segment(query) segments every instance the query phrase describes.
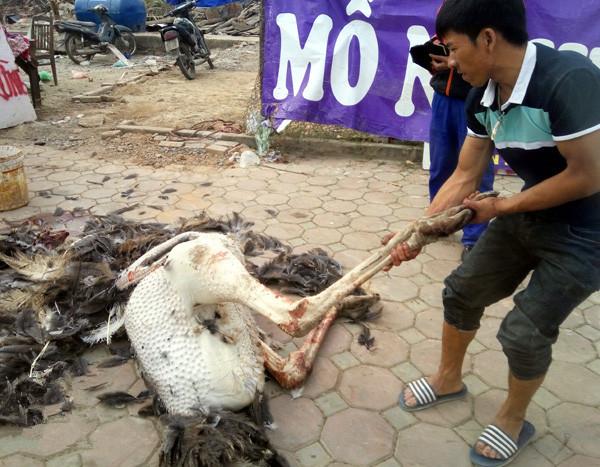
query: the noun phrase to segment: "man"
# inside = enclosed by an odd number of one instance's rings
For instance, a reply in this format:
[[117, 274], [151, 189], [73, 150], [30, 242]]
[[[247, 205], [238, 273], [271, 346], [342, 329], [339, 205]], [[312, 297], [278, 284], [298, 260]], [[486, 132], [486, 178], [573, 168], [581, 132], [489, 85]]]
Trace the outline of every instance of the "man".
[[[532, 270], [529, 285], [514, 296], [514, 307], [503, 320], [497, 336], [508, 359], [509, 387], [506, 399], [471, 451], [471, 459], [476, 465], [499, 466], [511, 462], [534, 434], [534, 428], [525, 418], [527, 407], [542, 382], [551, 362], [551, 346], [557, 339], [560, 325], [574, 308], [600, 287], [600, 111], [600, 70], [583, 56], [572, 52], [560, 52], [528, 41], [523, 0], [447, 0], [439, 12], [436, 23], [437, 34], [450, 50], [449, 62], [474, 88], [467, 99], [468, 135], [461, 151], [457, 168], [435, 197], [428, 212], [434, 213], [462, 202], [475, 211], [475, 222], [493, 221], [461, 266], [446, 279], [443, 295], [444, 319], [441, 360], [436, 374], [408, 384], [400, 396], [400, 404], [405, 410], [414, 411], [464, 396], [467, 390], [461, 379], [462, 362], [468, 345], [474, 337], [485, 307], [510, 295]], [[473, 195], [489, 162], [493, 144], [511, 167], [525, 182], [523, 191], [513, 196], [474, 201]], [[394, 266], [414, 256], [402, 245], [391, 253]]]
[[[467, 134], [467, 126], [465, 108], [465, 100], [471, 88], [454, 69], [448, 66], [448, 57], [440, 55], [430, 55], [431, 59], [430, 70], [432, 74], [431, 85], [434, 90], [430, 131], [430, 164], [429, 187], [430, 198], [432, 201], [440, 188], [453, 172], [457, 165], [459, 153]], [[463, 235], [461, 241], [463, 245], [463, 252], [461, 256], [463, 260], [487, 227], [487, 223], [480, 224], [469, 224], [463, 230]], [[480, 191], [489, 191], [493, 189], [494, 174], [493, 163], [490, 161], [479, 188]]]

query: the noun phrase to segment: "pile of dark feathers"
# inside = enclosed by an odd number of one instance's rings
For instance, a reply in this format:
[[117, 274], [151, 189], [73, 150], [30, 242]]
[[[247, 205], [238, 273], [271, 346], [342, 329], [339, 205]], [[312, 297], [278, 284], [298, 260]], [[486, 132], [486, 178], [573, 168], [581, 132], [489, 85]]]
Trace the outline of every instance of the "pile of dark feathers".
[[[89, 347], [84, 338], [107, 321], [116, 307], [125, 305], [131, 290], [119, 291], [113, 286], [118, 274], [151, 248], [183, 232], [219, 232], [232, 235], [237, 239], [245, 256], [248, 269], [259, 281], [285, 292], [303, 296], [318, 293], [339, 279], [343, 273], [340, 265], [319, 248], [302, 254], [293, 254], [290, 247], [272, 237], [252, 232], [252, 224], [236, 214], [223, 219], [212, 219], [203, 213], [183, 221], [175, 227], [157, 223], [138, 223], [122, 218], [123, 210], [104, 216], [94, 216], [83, 210], [65, 211], [58, 209], [55, 213], [35, 216], [0, 233], [0, 424], [30, 426], [43, 422], [42, 406], [62, 403], [62, 411], [70, 411], [72, 404], [61, 383], [66, 374], [81, 376], [88, 372], [88, 364], [82, 355]], [[286, 465], [285, 461], [271, 449], [264, 433], [264, 424], [269, 422], [268, 409], [257, 410], [258, 403], [242, 414], [222, 413], [201, 414], [190, 419], [165, 414], [161, 402], [154, 395], [154, 401], [142, 413], [162, 416], [166, 429], [161, 465], [215, 466], [243, 460], [259, 465]], [[106, 367], [120, 365], [133, 356], [126, 335], [116, 336], [109, 347], [113, 356], [97, 365]], [[98, 397], [104, 404], [119, 406], [151, 398], [152, 394], [107, 393]], [[249, 259], [269, 252], [271, 258], [259, 266]]]

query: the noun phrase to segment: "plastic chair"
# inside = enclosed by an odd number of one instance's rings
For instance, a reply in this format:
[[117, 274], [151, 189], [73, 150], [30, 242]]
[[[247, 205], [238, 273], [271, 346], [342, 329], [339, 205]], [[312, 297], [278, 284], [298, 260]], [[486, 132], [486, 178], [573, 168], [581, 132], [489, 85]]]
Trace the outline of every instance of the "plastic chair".
[[37, 66], [40, 66], [40, 60], [49, 60], [52, 71], [55, 86], [58, 84], [56, 68], [54, 44], [54, 37], [53, 18], [49, 15], [37, 15], [32, 17], [31, 36], [31, 53], [32, 59]]

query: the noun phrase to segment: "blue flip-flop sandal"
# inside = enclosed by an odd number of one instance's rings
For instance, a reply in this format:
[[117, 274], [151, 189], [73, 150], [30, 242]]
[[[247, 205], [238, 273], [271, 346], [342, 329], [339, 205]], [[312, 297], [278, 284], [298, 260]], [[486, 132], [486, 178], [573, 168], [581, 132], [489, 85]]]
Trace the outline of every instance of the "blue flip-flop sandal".
[[468, 391], [465, 384], [462, 389], [456, 392], [439, 396], [435, 392], [433, 388], [429, 383], [426, 378], [421, 378], [406, 384], [413, 394], [417, 403], [415, 406], [407, 406], [404, 396], [404, 388], [399, 397], [399, 404], [402, 409], [408, 412], [413, 412], [423, 410], [432, 407], [436, 405], [454, 400], [460, 399], [465, 397]]
[[531, 441], [535, 433], [535, 428], [529, 421], [524, 421], [520, 434], [516, 443], [503, 431], [495, 425], [488, 425], [477, 439], [493, 449], [503, 457], [496, 459], [490, 458], [477, 453], [473, 446], [470, 451], [470, 460], [474, 465], [482, 467], [500, 467], [505, 466], [512, 462], [529, 442]]

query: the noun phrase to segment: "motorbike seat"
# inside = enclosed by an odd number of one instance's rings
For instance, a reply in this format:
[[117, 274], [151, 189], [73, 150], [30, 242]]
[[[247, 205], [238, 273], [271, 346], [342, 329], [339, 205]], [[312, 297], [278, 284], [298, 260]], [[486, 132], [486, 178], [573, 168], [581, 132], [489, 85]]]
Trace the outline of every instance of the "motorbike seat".
[[67, 21], [63, 21], [62, 23], [66, 25], [70, 24], [76, 26], [91, 28], [96, 28], [97, 24], [93, 22], [74, 20], [69, 20]]

